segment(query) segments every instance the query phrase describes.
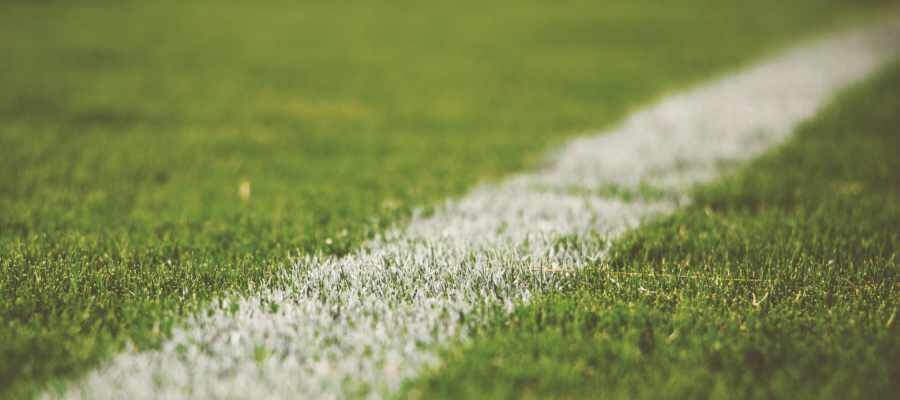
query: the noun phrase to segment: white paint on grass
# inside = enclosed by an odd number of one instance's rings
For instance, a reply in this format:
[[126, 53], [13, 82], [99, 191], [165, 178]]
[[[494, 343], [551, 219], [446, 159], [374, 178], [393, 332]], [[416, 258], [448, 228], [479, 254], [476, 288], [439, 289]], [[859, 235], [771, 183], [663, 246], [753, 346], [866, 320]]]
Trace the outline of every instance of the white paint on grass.
[[813, 115], [837, 90], [860, 79], [893, 57], [900, 44], [897, 23], [837, 35], [787, 52], [747, 70], [666, 99], [626, 120], [617, 130], [575, 140], [561, 150], [546, 170], [512, 177], [504, 183], [479, 187], [466, 197], [446, 204], [433, 215], [414, 217], [409, 226], [393, 231], [344, 258], [308, 257], [295, 261], [288, 290], [270, 290], [238, 301], [239, 311], [194, 316], [160, 351], [125, 352], [89, 374], [63, 395], [72, 398], [329, 398], [359, 395], [381, 397], [437, 361], [435, 350], [452, 339], [466, 338], [467, 321], [527, 302], [535, 292], [557, 288], [567, 282], [561, 269], [577, 268], [597, 260], [605, 251], [596, 237], [611, 238], [637, 225], [643, 218], [672, 210], [677, 205], [671, 200], [625, 202], [610, 195], [609, 189], [638, 191], [638, 185], [654, 185], [682, 195], [687, 186], [714, 178], [724, 166], [745, 160], [782, 141], [803, 120]]

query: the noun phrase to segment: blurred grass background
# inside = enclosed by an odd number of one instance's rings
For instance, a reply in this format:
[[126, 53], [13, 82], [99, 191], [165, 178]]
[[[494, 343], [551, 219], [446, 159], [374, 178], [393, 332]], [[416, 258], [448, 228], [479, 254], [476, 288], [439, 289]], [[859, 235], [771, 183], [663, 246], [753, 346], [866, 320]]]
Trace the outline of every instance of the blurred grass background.
[[6, 1], [0, 4], [0, 317], [0, 393], [8, 397], [27, 396], [47, 381], [75, 375], [132, 342], [142, 349], [158, 344], [180, 317], [224, 293], [244, 292], [262, 284], [275, 285], [289, 253], [342, 254], [420, 207], [457, 194], [477, 183], [538, 164], [545, 149], [572, 135], [607, 126], [631, 109], [666, 92], [733, 68], [796, 38], [837, 27], [881, 9], [885, 2], [836, 0], [760, 1], [500, 1], [492, 2], [162, 1]]

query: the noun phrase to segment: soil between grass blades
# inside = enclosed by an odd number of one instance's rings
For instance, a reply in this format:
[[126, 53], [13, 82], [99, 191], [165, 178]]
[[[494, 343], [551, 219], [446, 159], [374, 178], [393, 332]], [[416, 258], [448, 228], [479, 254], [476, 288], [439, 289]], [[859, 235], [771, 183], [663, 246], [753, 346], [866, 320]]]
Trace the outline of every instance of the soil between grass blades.
[[478, 339], [445, 353], [446, 365], [407, 387], [404, 398], [883, 398], [894, 398], [900, 387], [900, 332], [896, 318], [899, 304], [897, 250], [900, 239], [900, 158], [900, 63], [868, 83], [845, 94], [824, 113], [806, 125], [790, 143], [746, 167], [734, 176], [697, 190], [691, 207], [630, 233], [614, 244], [611, 259], [576, 276], [569, 291], [544, 297], [483, 329]]

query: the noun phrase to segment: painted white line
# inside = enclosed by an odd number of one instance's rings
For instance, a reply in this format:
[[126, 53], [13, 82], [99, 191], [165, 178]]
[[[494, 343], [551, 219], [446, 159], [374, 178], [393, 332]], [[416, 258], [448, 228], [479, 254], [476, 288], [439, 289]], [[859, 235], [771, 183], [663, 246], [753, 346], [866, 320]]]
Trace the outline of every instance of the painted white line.
[[403, 381], [437, 361], [434, 350], [450, 340], [467, 336], [465, 320], [527, 302], [533, 293], [562, 285], [564, 273], [544, 273], [541, 269], [577, 268], [603, 256], [602, 243], [588, 236], [613, 237], [639, 223], [643, 218], [675, 209], [673, 200], [627, 202], [603, 195], [605, 186], [633, 190], [645, 183], [680, 193], [688, 186], [720, 175], [722, 166], [745, 160], [785, 139], [799, 122], [813, 115], [839, 89], [858, 80], [893, 58], [900, 48], [900, 23], [891, 23], [837, 35], [779, 55], [748, 70], [670, 98], [632, 116], [614, 131], [575, 140], [561, 150], [547, 170], [514, 176], [502, 184], [481, 186], [460, 200], [446, 203], [435, 215], [415, 217], [408, 227], [392, 231], [343, 259], [308, 257], [295, 261], [290, 289], [264, 293], [239, 300], [239, 312], [196, 316], [159, 351], [123, 353], [91, 373], [63, 395], [70, 398], [338, 398], [359, 395], [378, 398], [398, 388]]

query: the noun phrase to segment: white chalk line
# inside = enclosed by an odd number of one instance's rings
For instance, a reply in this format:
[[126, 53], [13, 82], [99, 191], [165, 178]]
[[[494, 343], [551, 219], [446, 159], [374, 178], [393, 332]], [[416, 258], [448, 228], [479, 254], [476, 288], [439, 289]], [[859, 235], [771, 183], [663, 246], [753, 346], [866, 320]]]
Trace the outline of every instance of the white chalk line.
[[[466, 323], [486, 310], [506, 309], [525, 303], [535, 294], [564, 284], [564, 273], [541, 273], [541, 269], [577, 268], [594, 262], [605, 254], [602, 242], [588, 237], [613, 238], [646, 218], [676, 209], [677, 202], [668, 197], [627, 202], [597, 190], [611, 185], [632, 190], [649, 184], [684, 196], [688, 187], [720, 176], [723, 166], [746, 160], [785, 140], [799, 123], [815, 114], [838, 90], [861, 79], [894, 58], [900, 48], [900, 24], [895, 21], [839, 34], [784, 52], [749, 69], [668, 98], [631, 116], [620, 127], [605, 133], [574, 140], [560, 150], [546, 170], [514, 176], [500, 184], [482, 185], [462, 199], [448, 202], [432, 216], [415, 216], [408, 226], [391, 231], [343, 259], [311, 256], [296, 260], [289, 276], [290, 288], [268, 291], [238, 300], [238, 312], [195, 316], [159, 351], [125, 352], [85, 376], [60, 396], [46, 392], [45, 397], [105, 399], [122, 398], [310, 398], [383, 397], [398, 389], [401, 383], [438, 362], [435, 351], [442, 345], [467, 336]], [[577, 246], [560, 246], [560, 238], [577, 242]]]

